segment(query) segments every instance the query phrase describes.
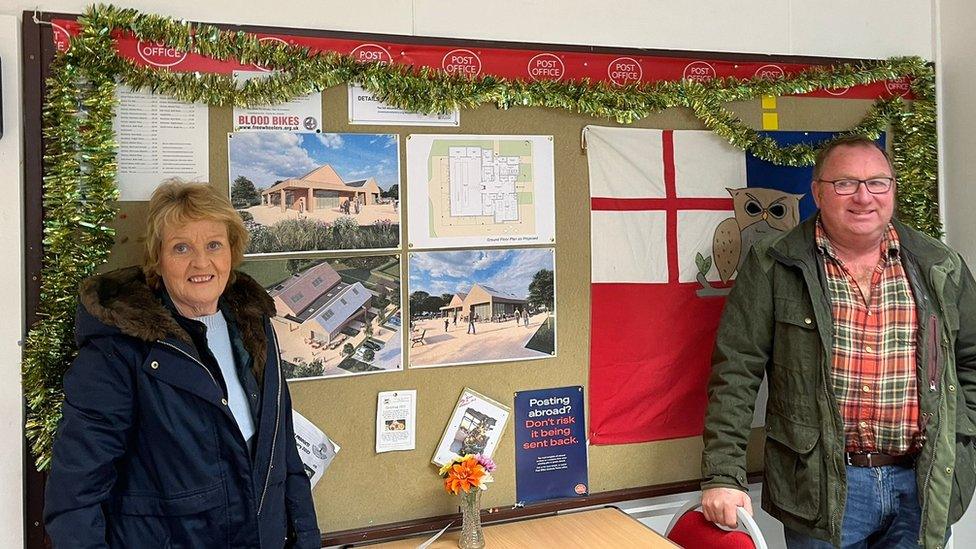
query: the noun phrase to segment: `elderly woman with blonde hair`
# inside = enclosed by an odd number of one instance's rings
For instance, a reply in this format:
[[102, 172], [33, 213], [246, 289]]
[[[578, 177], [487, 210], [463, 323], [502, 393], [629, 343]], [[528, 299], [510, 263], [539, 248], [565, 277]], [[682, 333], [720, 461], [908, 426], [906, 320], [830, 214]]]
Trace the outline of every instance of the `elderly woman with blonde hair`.
[[80, 285], [76, 337], [79, 353], [63, 379], [65, 399], [45, 495], [45, 524], [55, 547], [319, 548], [320, 541], [308, 478], [295, 445], [290, 397], [280, 369], [278, 345], [269, 319], [275, 314], [273, 302], [261, 286], [248, 276], [234, 270], [241, 263], [248, 236], [240, 218], [227, 199], [206, 184], [170, 182], [159, 187], [150, 199], [144, 264], [89, 278]]

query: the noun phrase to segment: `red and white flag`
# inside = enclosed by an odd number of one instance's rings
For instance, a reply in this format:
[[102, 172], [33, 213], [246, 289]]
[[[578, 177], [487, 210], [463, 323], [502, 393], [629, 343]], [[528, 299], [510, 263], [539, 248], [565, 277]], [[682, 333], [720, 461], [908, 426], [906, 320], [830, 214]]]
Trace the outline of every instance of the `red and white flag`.
[[[751, 244], [749, 230], [737, 230], [733, 191], [747, 187], [746, 154], [712, 132], [634, 129], [588, 126], [585, 131], [590, 178], [591, 210], [591, 270], [590, 437], [593, 444], [616, 444], [694, 436], [702, 433], [707, 381], [718, 322], [740, 254], [712, 249], [729, 237], [743, 238], [741, 245]], [[795, 212], [798, 195], [789, 195]]]

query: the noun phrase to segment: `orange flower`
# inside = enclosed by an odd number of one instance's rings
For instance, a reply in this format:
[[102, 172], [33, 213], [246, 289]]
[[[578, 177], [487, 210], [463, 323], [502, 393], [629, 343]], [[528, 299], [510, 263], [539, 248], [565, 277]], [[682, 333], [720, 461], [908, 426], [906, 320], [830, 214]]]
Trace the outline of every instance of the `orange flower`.
[[484, 469], [476, 460], [472, 458], [462, 461], [451, 466], [447, 473], [444, 484], [447, 491], [456, 495], [462, 491], [467, 493], [473, 488], [480, 488], [482, 480], [486, 473]]

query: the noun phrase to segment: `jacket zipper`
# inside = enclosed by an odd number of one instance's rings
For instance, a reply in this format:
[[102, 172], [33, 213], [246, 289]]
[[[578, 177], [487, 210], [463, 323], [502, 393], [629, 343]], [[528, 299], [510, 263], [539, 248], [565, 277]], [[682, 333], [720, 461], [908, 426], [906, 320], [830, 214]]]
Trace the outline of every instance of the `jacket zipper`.
[[[271, 470], [273, 467], [273, 459], [278, 431], [278, 426], [280, 419], [280, 398], [281, 390], [280, 367], [280, 355], [278, 358], [279, 384], [277, 399], [277, 408], [275, 426], [272, 442], [271, 454], [269, 458], [269, 467], [266, 476], [264, 487], [256, 516], [260, 516], [269, 483]], [[156, 341], [178, 351], [192, 360], [203, 368], [208, 374], [219, 390], [220, 387], [210, 370], [197, 359], [182, 349], [161, 339]], [[275, 348], [277, 351], [277, 341], [275, 336]]]
[[271, 331], [274, 344], [274, 351], [277, 365], [278, 387], [276, 402], [276, 413], [275, 428], [273, 434], [271, 450], [269, 457], [269, 465], [257, 513], [260, 518], [269, 484], [271, 471], [273, 467], [274, 455], [279, 427], [281, 410], [281, 393], [283, 381], [281, 377], [280, 356], [276, 335], [273, 329]]
[[[831, 410], [839, 410], [833, 393], [829, 381], [831, 373], [831, 368], [827, 361], [831, 351], [826, 350], [821, 358], [821, 363], [822, 373], [825, 377], [821, 385], [824, 391], [826, 399]], [[846, 505], [843, 501], [840, 506], [835, 507], [830, 514], [830, 530], [832, 538], [835, 531], [839, 531], [838, 518], [841, 513], [841, 509]], [[831, 413], [831, 420], [838, 432], [844, 433], [844, 427], [838, 413]], [[841, 472], [838, 468], [836, 459], [830, 459], [831, 463], [837, 476], [841, 477]], [[827, 310], [830, 310], [830, 304], [825, 294], [821, 294], [823, 305]], [[846, 468], [843, 475], [846, 479]]]
[[[922, 491], [920, 495], [921, 504], [921, 519], [919, 531], [919, 542], [923, 543], [928, 520], [927, 512], [929, 501], [927, 494], [930, 481], [937, 459], [938, 441], [941, 433], [943, 421], [940, 420], [938, 426], [935, 438], [936, 442], [933, 445], [931, 457], [928, 469], [926, 473]], [[942, 400], [946, 395], [940, 394], [938, 406], [940, 410], [942, 405]]]
[[930, 351], [929, 362], [929, 390], [934, 392], [936, 390], [939, 376], [939, 357], [940, 343], [938, 337], [938, 332], [937, 319], [934, 314], [930, 314], [929, 319], [929, 347]]
[[204, 371], [208, 373], [208, 375], [212, 380], [216, 387], [220, 390], [220, 386], [208, 368], [204, 365], [197, 359], [179, 347], [162, 340], [157, 340], [158, 343], [165, 345], [180, 352], [202, 367]]
[[[921, 516], [919, 532], [919, 542], [923, 544], [928, 520], [928, 509], [929, 499], [927, 495], [931, 477], [937, 460], [938, 441], [943, 427], [944, 418], [939, 419], [932, 449], [932, 453], [920, 496], [921, 504]], [[937, 386], [939, 366], [938, 355], [941, 345], [938, 336], [938, 324], [935, 314], [930, 314], [929, 328], [931, 333], [929, 334], [930, 350], [929, 362], [930, 368], [930, 391], [935, 391]], [[933, 414], [939, 413], [942, 408], [942, 402], [945, 397], [944, 391], [940, 391], [937, 406]]]

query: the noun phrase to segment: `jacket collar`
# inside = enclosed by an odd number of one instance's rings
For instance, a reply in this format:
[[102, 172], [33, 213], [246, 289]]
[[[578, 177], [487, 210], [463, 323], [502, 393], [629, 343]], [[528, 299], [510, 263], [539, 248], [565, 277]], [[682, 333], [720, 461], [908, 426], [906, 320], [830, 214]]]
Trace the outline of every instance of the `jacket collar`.
[[815, 266], [816, 250], [816, 224], [818, 215], [814, 214], [810, 216], [793, 229], [776, 238], [770, 246], [771, 256], [782, 262], [791, 264], [804, 263], [811, 267]]
[[950, 259], [950, 250], [941, 242], [907, 226], [894, 218], [892, 222], [896, 229], [903, 249], [918, 260], [922, 265], [933, 265], [942, 263]]
[[[789, 262], [801, 262], [813, 267], [816, 260], [816, 241], [815, 234], [817, 215], [811, 215], [793, 230], [787, 232], [773, 243], [770, 248], [774, 252], [773, 256], [783, 259]], [[936, 240], [908, 227], [895, 218], [891, 221], [898, 236], [900, 249], [923, 265], [931, 265], [940, 263], [949, 258], [949, 253], [947, 248]]]
[[[173, 317], [173, 313], [147, 284], [141, 268], [133, 266], [86, 279], [79, 287], [79, 299], [81, 304], [95, 319], [108, 326], [115, 327], [124, 334], [150, 343], [166, 339], [172, 339], [192, 347], [192, 339]], [[221, 297], [221, 308], [230, 312], [240, 331], [245, 347], [253, 359], [252, 369], [257, 380], [262, 381], [268, 343], [264, 320], [275, 315], [275, 304], [263, 287], [246, 274], [235, 272]]]

